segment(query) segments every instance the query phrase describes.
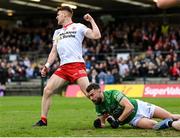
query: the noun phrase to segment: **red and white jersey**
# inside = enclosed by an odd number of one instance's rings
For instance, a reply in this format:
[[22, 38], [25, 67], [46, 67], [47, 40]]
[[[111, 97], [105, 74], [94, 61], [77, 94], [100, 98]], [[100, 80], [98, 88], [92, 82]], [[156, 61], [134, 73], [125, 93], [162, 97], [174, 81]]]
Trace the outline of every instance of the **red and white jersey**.
[[67, 63], [80, 62], [84, 62], [84, 60], [82, 56], [82, 42], [84, 38], [86, 32], [88, 28], [84, 25], [80, 23], [72, 23], [60, 29], [55, 30], [53, 37], [53, 46], [56, 45], [57, 49], [57, 51], [59, 55], [61, 62], [60, 60], [60, 65], [67, 64]]

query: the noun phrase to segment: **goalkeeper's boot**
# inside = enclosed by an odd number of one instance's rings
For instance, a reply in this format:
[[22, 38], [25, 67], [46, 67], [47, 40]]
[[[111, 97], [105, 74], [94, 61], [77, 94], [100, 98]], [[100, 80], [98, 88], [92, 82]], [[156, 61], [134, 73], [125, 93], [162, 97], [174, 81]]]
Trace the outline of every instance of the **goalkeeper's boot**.
[[158, 123], [154, 126], [154, 129], [158, 130], [163, 129], [169, 128], [172, 126], [168, 124], [172, 124], [173, 120], [170, 118], [168, 118]]
[[42, 122], [44, 121], [40, 120], [35, 124], [34, 123], [33, 127], [40, 126], [47, 126], [47, 122]]

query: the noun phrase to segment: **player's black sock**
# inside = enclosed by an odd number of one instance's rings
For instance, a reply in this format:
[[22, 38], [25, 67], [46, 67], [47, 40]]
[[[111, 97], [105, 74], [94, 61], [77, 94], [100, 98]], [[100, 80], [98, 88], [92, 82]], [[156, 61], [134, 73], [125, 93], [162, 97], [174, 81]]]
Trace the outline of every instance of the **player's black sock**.
[[172, 126], [173, 121], [169, 121], [168, 124], [169, 127], [173, 127]]

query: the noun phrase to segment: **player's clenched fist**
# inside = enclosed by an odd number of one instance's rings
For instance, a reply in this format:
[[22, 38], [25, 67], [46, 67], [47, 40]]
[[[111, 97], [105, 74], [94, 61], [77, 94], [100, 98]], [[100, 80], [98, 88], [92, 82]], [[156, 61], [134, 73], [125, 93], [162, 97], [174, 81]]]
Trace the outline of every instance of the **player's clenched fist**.
[[94, 20], [93, 19], [90, 14], [85, 14], [84, 17], [85, 20], [90, 22], [90, 21]]
[[49, 69], [45, 66], [43, 66], [43, 68], [41, 70], [41, 75], [42, 77], [46, 77], [47, 74]]
[[119, 121], [120, 120], [116, 120], [111, 116], [110, 115], [107, 119], [107, 120], [110, 124], [112, 128], [118, 128], [120, 124]]

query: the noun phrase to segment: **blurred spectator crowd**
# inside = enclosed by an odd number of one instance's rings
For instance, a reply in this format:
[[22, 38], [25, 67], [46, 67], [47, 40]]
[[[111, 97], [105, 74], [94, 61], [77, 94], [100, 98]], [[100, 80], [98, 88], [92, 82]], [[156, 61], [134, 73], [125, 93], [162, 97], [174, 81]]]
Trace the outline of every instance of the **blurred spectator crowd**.
[[[83, 52], [88, 74], [90, 81], [102, 84], [113, 84], [120, 83], [125, 80], [135, 80], [136, 77], [168, 77], [172, 80], [177, 80], [180, 76], [180, 26], [176, 25], [171, 25], [166, 23], [162, 24], [153, 22], [130, 23], [112, 22], [104, 26], [101, 22], [99, 26], [103, 37], [99, 40], [95, 40], [85, 39], [83, 43]], [[1, 85], [8, 81], [21, 81], [40, 77], [40, 70], [44, 63], [34, 59], [27, 54], [36, 51], [38, 55], [44, 54], [46, 59], [51, 49], [52, 37], [55, 28], [53, 24], [49, 24], [44, 28], [27, 28], [22, 27], [14, 28], [0, 28], [0, 77]], [[51, 73], [58, 67], [59, 63], [57, 61], [52, 67]], [[128, 56], [122, 57], [116, 56], [125, 52]], [[14, 54], [16, 58], [12, 58]]]

